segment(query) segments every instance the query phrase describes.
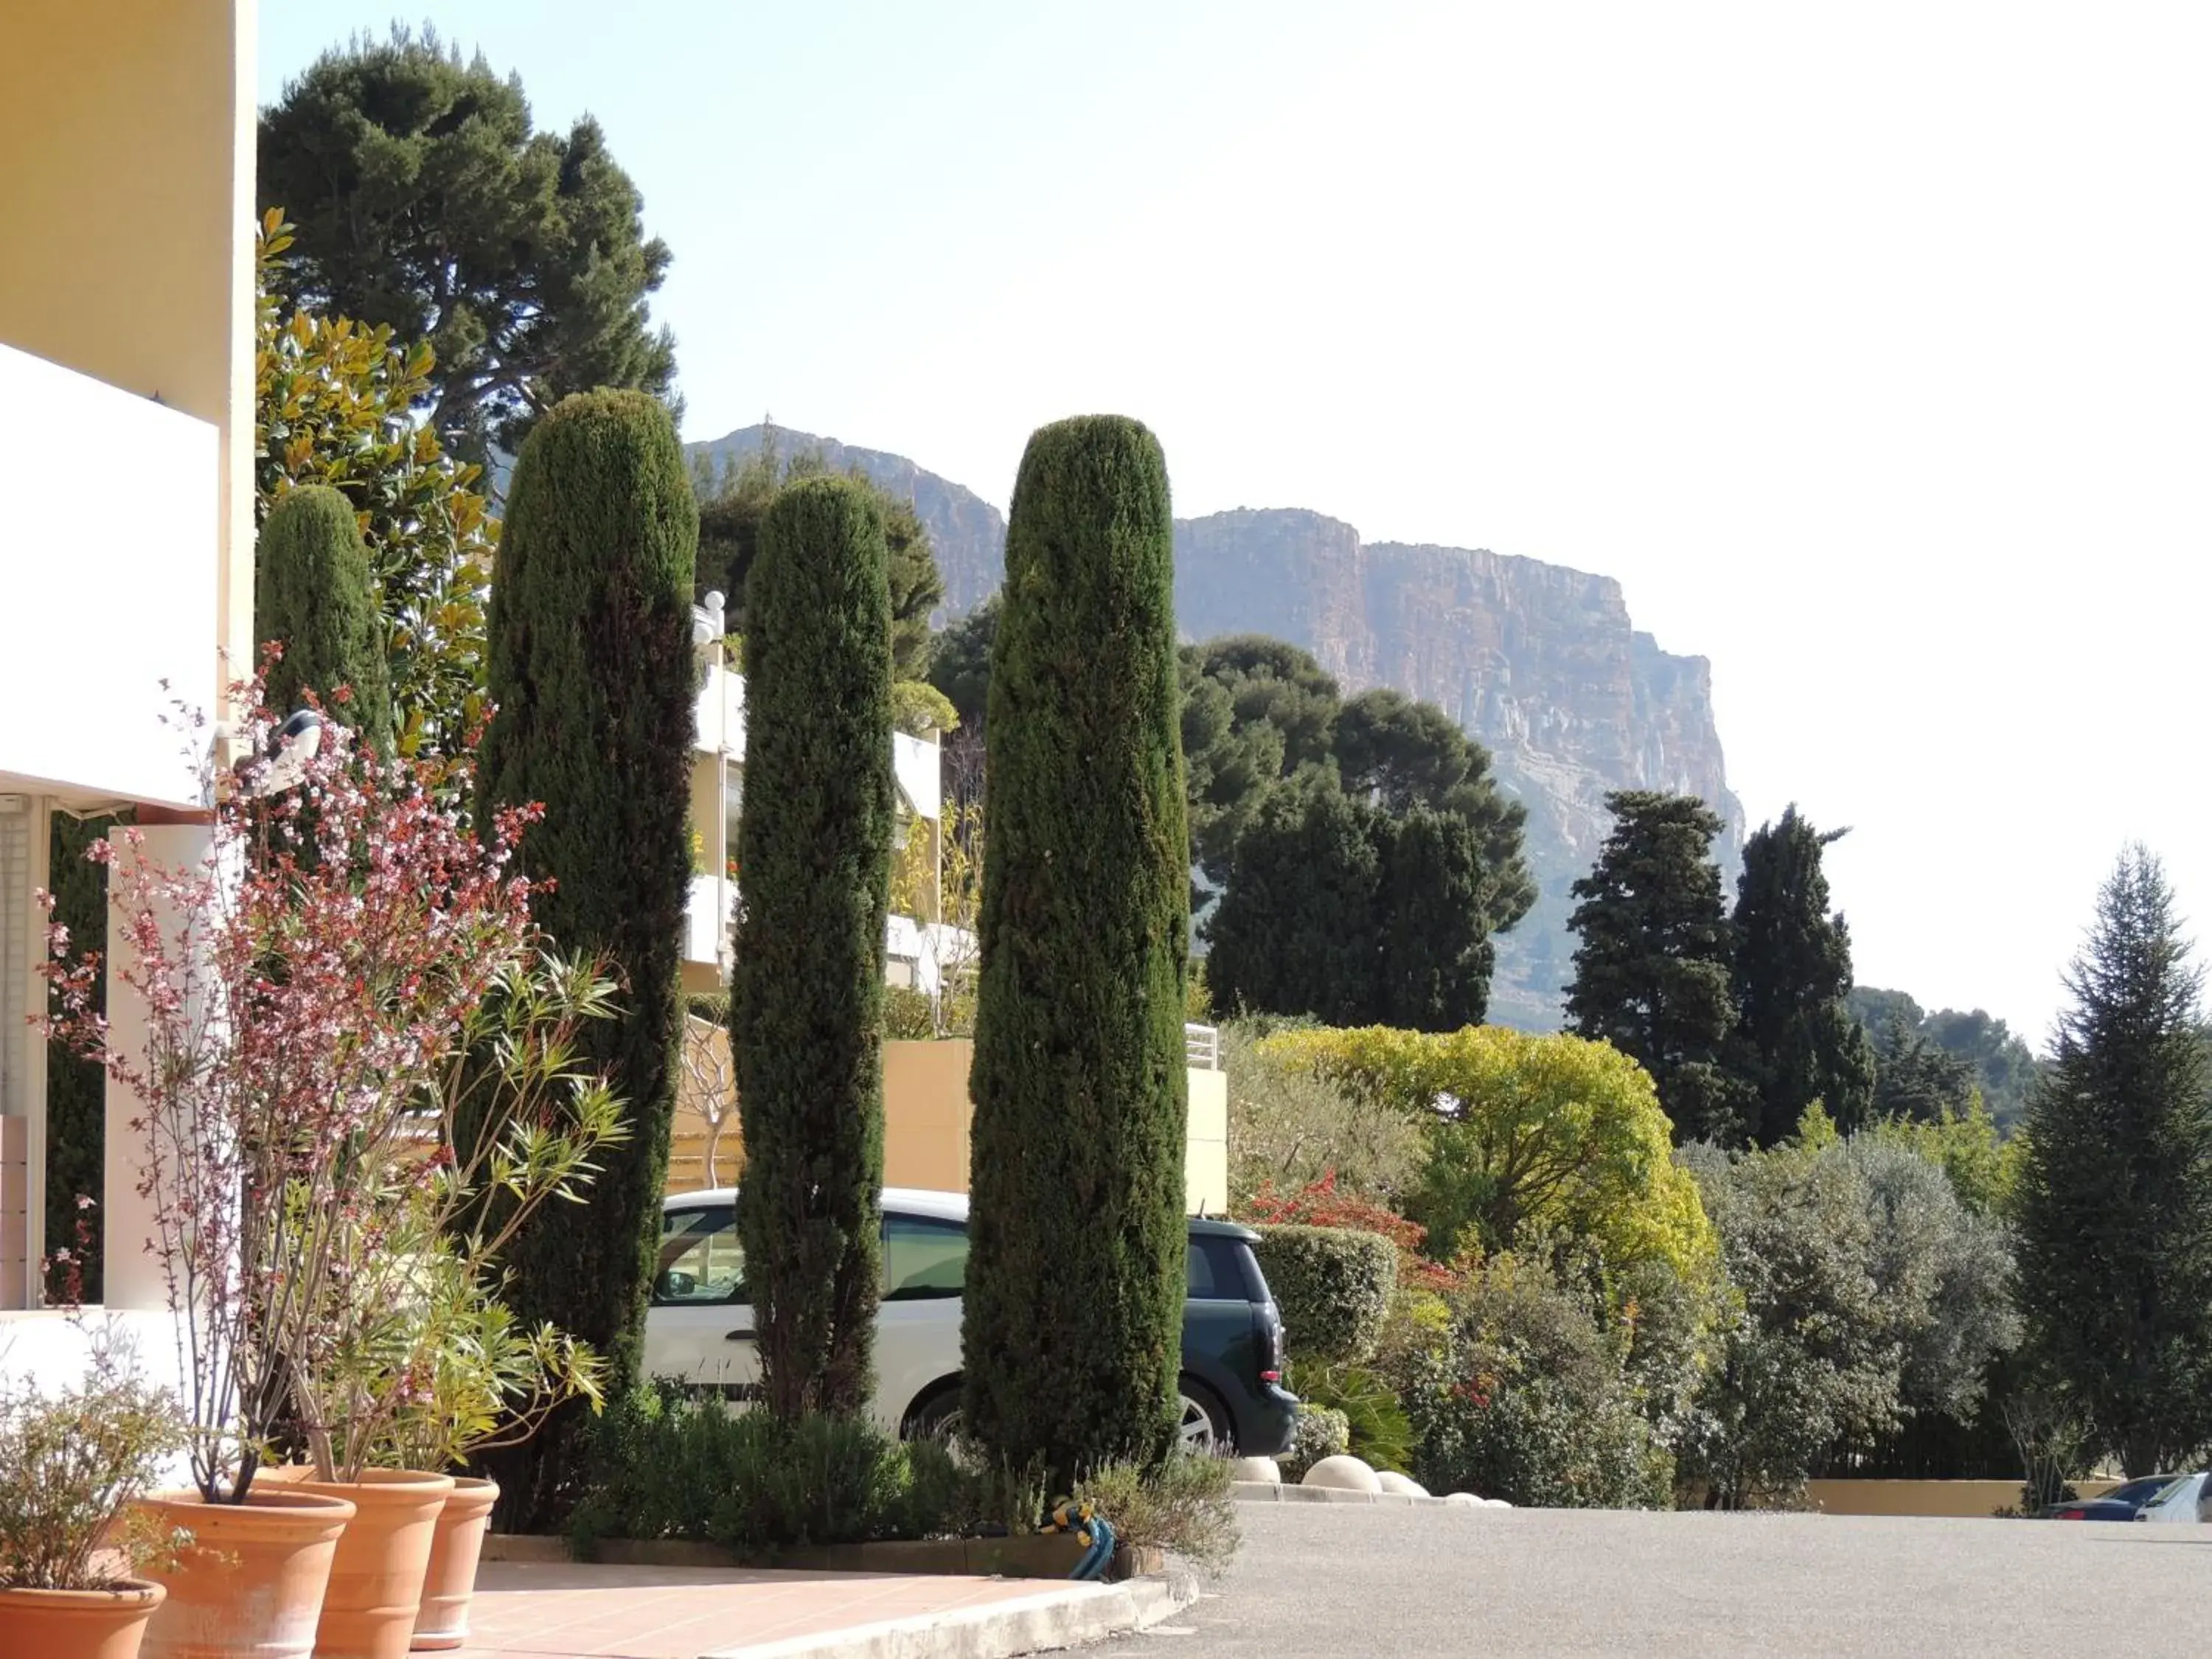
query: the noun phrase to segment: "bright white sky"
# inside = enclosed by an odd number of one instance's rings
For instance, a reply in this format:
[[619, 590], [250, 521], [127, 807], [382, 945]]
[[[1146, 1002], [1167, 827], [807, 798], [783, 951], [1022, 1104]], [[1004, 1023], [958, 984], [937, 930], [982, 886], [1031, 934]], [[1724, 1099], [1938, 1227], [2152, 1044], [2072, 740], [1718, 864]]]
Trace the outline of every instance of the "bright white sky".
[[[2212, 903], [2197, 649], [2212, 592], [2211, 9], [2172, 6], [1239, 3], [756, 4], [453, 0], [424, 9], [444, 34], [522, 76], [541, 125], [594, 112], [676, 257], [658, 308], [677, 333], [690, 439], [761, 418], [904, 454], [1004, 505], [1025, 434], [1046, 419], [1105, 408], [1140, 416], [1163, 437], [1180, 514], [1241, 506], [1307, 506], [1355, 523], [1367, 538], [1477, 545], [1612, 574], [1665, 648], [1710, 656], [1730, 775], [1756, 823], [1794, 799], [1820, 824], [1854, 826], [1829, 860], [1863, 982], [1906, 988], [1929, 1006], [1987, 1006], [2041, 1044], [2100, 880], [2131, 836], [2165, 856], [2185, 908]], [[383, 28], [393, 3], [262, 3], [262, 96], [354, 27]]]

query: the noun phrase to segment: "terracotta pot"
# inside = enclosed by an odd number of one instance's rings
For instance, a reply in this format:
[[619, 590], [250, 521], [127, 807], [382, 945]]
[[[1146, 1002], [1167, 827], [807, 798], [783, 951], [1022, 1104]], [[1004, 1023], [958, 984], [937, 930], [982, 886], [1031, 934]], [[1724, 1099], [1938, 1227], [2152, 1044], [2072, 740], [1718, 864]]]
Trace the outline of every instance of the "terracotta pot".
[[314, 1639], [315, 1659], [404, 1659], [410, 1647], [437, 1523], [454, 1483], [452, 1476], [397, 1470], [366, 1469], [358, 1481], [320, 1482], [296, 1465], [264, 1473], [289, 1489], [343, 1498], [354, 1504], [357, 1513], [340, 1539]]
[[437, 1523], [411, 1644], [415, 1650], [446, 1650], [465, 1646], [470, 1604], [482, 1547], [500, 1488], [489, 1480], [457, 1476]]
[[116, 1588], [99, 1590], [0, 1589], [0, 1654], [38, 1656], [42, 1659], [137, 1659], [149, 1620], [165, 1598], [160, 1583], [127, 1579]]
[[338, 1540], [356, 1511], [350, 1502], [270, 1486], [257, 1481], [244, 1504], [206, 1504], [195, 1492], [157, 1492], [140, 1501], [164, 1529], [188, 1528], [195, 1540], [173, 1569], [147, 1573], [168, 1590], [146, 1631], [143, 1659], [231, 1659], [242, 1653], [260, 1659], [306, 1659], [311, 1651]]

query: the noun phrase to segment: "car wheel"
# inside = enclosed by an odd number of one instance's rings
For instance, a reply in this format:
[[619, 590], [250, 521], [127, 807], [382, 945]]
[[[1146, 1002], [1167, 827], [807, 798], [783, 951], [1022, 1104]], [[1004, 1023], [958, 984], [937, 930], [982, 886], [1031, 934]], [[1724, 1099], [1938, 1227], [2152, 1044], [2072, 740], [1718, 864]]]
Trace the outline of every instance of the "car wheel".
[[1235, 1437], [1228, 1413], [1208, 1388], [1187, 1376], [1179, 1383], [1178, 1449], [1186, 1453], [1234, 1453]]
[[957, 1437], [963, 1431], [962, 1387], [956, 1383], [941, 1388], [924, 1398], [908, 1415], [903, 1437], [909, 1440], [933, 1439], [950, 1440]]

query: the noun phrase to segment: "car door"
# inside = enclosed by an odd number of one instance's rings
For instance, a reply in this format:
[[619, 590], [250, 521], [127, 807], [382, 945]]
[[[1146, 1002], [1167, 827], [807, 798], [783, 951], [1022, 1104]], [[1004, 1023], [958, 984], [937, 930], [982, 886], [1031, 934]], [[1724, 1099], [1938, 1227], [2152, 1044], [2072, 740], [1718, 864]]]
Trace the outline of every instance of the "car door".
[[744, 1286], [743, 1249], [733, 1203], [666, 1209], [647, 1324], [644, 1364], [647, 1376], [718, 1389], [730, 1401], [748, 1401], [757, 1395], [759, 1376], [751, 1310]]
[[961, 1364], [960, 1333], [968, 1238], [963, 1222], [887, 1210], [884, 1217], [883, 1282], [875, 1355], [877, 1375], [876, 1417], [886, 1430], [896, 1433], [918, 1398], [929, 1386], [958, 1372]]

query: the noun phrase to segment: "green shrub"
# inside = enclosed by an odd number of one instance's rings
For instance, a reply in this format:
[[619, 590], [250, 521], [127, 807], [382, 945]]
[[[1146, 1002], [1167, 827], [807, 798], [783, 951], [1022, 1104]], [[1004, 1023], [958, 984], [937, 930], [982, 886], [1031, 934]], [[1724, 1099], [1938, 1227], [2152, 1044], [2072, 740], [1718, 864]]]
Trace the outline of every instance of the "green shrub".
[[1357, 1365], [1337, 1364], [1297, 1369], [1291, 1376], [1291, 1386], [1310, 1406], [1335, 1413], [1345, 1419], [1348, 1438], [1346, 1449], [1376, 1468], [1410, 1474], [1413, 1462], [1412, 1423], [1393, 1386], [1377, 1371]]
[[[1231, 1020], [1220, 1026], [1221, 1066], [1228, 1079], [1231, 1194], [1237, 1212], [1262, 1189], [1295, 1190], [1327, 1180], [1351, 1194], [1395, 1202], [1413, 1185], [1425, 1156], [1421, 1129], [1413, 1116], [1367, 1099], [1306, 1067], [1287, 1062], [1269, 1051], [1264, 1039], [1309, 1023], [1261, 1016]], [[1195, 969], [1192, 984], [1203, 988]]]
[[1350, 1450], [1350, 1427], [1347, 1414], [1340, 1410], [1309, 1403], [1301, 1404], [1295, 1420], [1291, 1446], [1277, 1458], [1279, 1466], [1285, 1481], [1297, 1482], [1312, 1466], [1328, 1457], [1343, 1454]]
[[1378, 1234], [1347, 1229], [1297, 1225], [1262, 1226], [1255, 1250], [1283, 1316], [1292, 1358], [1316, 1364], [1361, 1360], [1371, 1356], [1381, 1336], [1398, 1277], [1398, 1254], [1392, 1242]]
[[1114, 1527], [1118, 1542], [1132, 1548], [1159, 1548], [1211, 1571], [1223, 1571], [1232, 1560], [1240, 1540], [1231, 1494], [1234, 1469], [1227, 1458], [1198, 1455], [1172, 1458], [1148, 1469], [1127, 1462], [1103, 1466], [1077, 1483], [1073, 1497], [1088, 1503]]
[[635, 1389], [610, 1407], [592, 1430], [586, 1478], [568, 1529], [577, 1558], [590, 1559], [601, 1539], [678, 1540], [715, 1543], [747, 1555], [771, 1557], [781, 1551], [888, 1539], [913, 1539], [1034, 1528], [1045, 1507], [1041, 1481], [1001, 1475], [941, 1442], [901, 1444], [862, 1419], [813, 1414], [785, 1422], [760, 1409], [732, 1414], [718, 1398], [663, 1384]]
[[1538, 1261], [1503, 1256], [1477, 1270], [1454, 1300], [1451, 1340], [1412, 1366], [1405, 1401], [1417, 1437], [1414, 1475], [1433, 1492], [1468, 1491], [1521, 1504], [1557, 1507], [1668, 1507], [1673, 1492], [1673, 1459], [1642, 1413], [1626, 1369], [1629, 1333], [1599, 1302]]

